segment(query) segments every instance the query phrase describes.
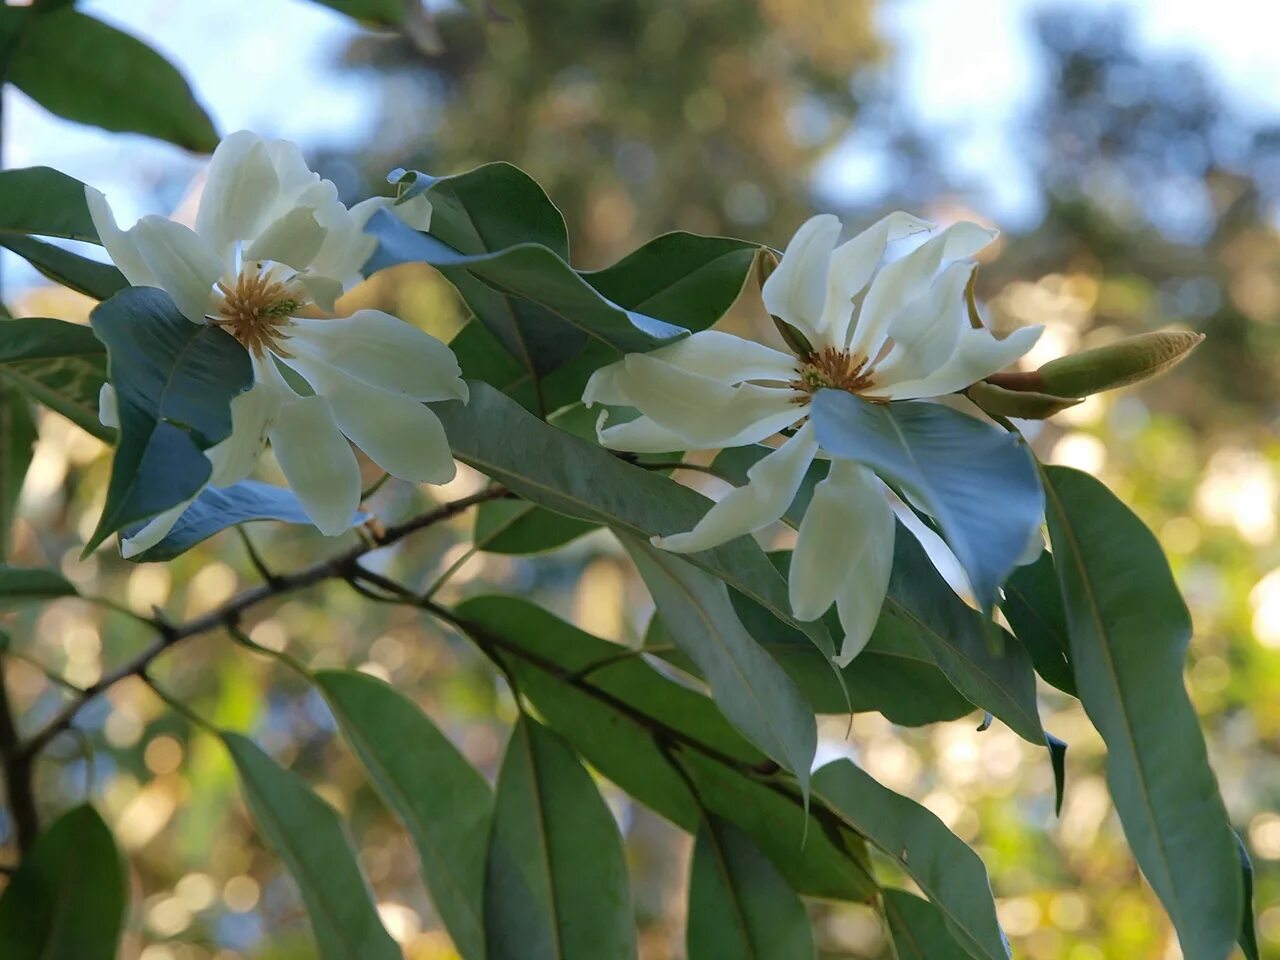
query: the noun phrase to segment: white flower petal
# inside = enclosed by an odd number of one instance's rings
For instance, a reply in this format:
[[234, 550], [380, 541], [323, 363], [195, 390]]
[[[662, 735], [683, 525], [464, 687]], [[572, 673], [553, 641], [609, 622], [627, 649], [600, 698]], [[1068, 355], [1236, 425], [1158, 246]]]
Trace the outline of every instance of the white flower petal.
[[816, 335], [826, 302], [829, 260], [841, 229], [840, 221], [834, 215], [824, 214], [812, 217], [802, 225], [790, 241], [778, 266], [765, 282], [762, 289], [762, 298], [769, 313], [810, 335]]
[[940, 267], [952, 261], [970, 256], [990, 243], [998, 233], [969, 222], [960, 222], [950, 226], [906, 256], [882, 268], [871, 283], [853, 329], [849, 345], [855, 354], [875, 359], [889, 334], [888, 326], [895, 314], [906, 304], [927, 292]]
[[115, 429], [119, 429], [120, 425], [118, 398], [114, 388], [110, 383], [104, 382], [100, 389], [99, 396], [99, 420], [105, 426]]
[[430, 201], [425, 193], [420, 193], [403, 202], [395, 204], [389, 208], [398, 217], [407, 224], [417, 230], [424, 232], [429, 230], [433, 210]]
[[344, 285], [353, 284], [360, 279], [359, 272], [376, 246], [376, 238], [363, 232], [363, 226], [336, 198], [329, 202], [315, 206], [315, 216], [327, 232], [325, 242], [310, 265], [310, 272], [341, 281]]
[[629, 406], [631, 403], [624, 389], [627, 376], [624, 359], [596, 369], [589, 378], [583, 392], [582, 401], [588, 409], [598, 403], [616, 406]]
[[731, 386], [675, 366], [646, 354], [631, 354], [625, 358], [626, 382], [624, 388], [632, 405], [659, 425], [684, 439], [685, 450], [732, 446], [758, 442], [801, 419], [804, 411], [794, 402], [795, 392], [787, 388], [766, 387], [749, 384]]
[[129, 233], [120, 229], [103, 193], [91, 187], [85, 186], [85, 197], [90, 216], [103, 247], [116, 267], [122, 272], [132, 286], [156, 286], [156, 281]]
[[659, 426], [648, 417], [640, 416], [628, 421], [606, 426], [609, 415], [608, 411], [601, 411], [596, 426], [598, 442], [606, 448], [641, 453], [656, 453], [677, 452], [683, 450], [687, 445], [684, 439]]
[[344, 293], [344, 286], [341, 282], [328, 277], [313, 276], [302, 274], [295, 277], [306, 291], [309, 298], [324, 311], [333, 312], [337, 299]]
[[841, 350], [846, 346], [855, 299], [870, 281], [883, 258], [887, 244], [912, 234], [932, 230], [933, 224], [900, 211], [888, 215], [835, 249], [830, 258], [826, 299], [822, 317], [818, 325], [820, 333], [826, 344]]
[[841, 601], [842, 621], [846, 634], [840, 657], [845, 664], [864, 647], [874, 626], [885, 594], [893, 555], [894, 517], [884, 486], [872, 472], [850, 461], [834, 460], [827, 478], [818, 485], [803, 518], [789, 573], [789, 593], [793, 613], [801, 620], [819, 619], [834, 601]]
[[278, 202], [293, 206], [303, 194], [312, 189], [322, 181], [319, 175], [310, 170], [299, 147], [290, 140], [278, 140], [264, 141], [264, 146], [278, 181]]
[[257, 135], [247, 131], [239, 131], [224, 138], [215, 151], [209, 166], [196, 220], [196, 231], [223, 260], [237, 241], [251, 241], [259, 227], [271, 214], [279, 192], [280, 183], [266, 144]]
[[298, 319], [293, 322], [288, 349], [300, 360], [315, 360], [337, 368], [363, 383], [419, 401], [466, 400], [469, 395], [458, 362], [448, 345], [395, 317], [378, 310], [358, 310], [351, 317], [319, 320]]
[[248, 247], [244, 255], [247, 260], [268, 260], [284, 264], [298, 270], [305, 270], [320, 250], [326, 238], [327, 232], [318, 222], [312, 209], [304, 207], [294, 207], [268, 225]]
[[339, 429], [327, 400], [319, 396], [310, 396], [284, 404], [270, 433], [270, 439], [278, 462], [291, 488], [314, 524], [327, 536], [336, 536], [349, 528], [358, 508], [361, 489], [361, 479], [357, 459], [350, 445]]
[[889, 322], [888, 333], [894, 346], [875, 368], [875, 393], [881, 394], [895, 383], [923, 378], [942, 368], [951, 358], [958, 344], [961, 332], [970, 326], [965, 290], [977, 265], [970, 262], [957, 262], [948, 266], [925, 294], [900, 308]]
[[162, 541], [189, 506], [193, 503], [195, 498], [191, 498], [160, 514], [153, 518], [132, 537], [122, 537], [120, 543], [122, 558], [129, 559], [144, 552]]
[[961, 331], [954, 351], [945, 365], [924, 377], [891, 385], [883, 393], [891, 399], [911, 399], [940, 396], [961, 390], [990, 375], [1013, 364], [1033, 347], [1043, 331], [1043, 326], [1021, 328], [1002, 340], [998, 340], [985, 328], [966, 327]]
[[436, 415], [421, 402], [374, 388], [348, 378], [334, 389], [325, 391], [341, 430], [382, 469], [394, 476], [408, 481], [441, 484], [449, 482], [456, 474], [456, 467], [444, 429]]
[[282, 402], [280, 390], [270, 383], [257, 383], [249, 390], [236, 396], [231, 403], [232, 429], [231, 435], [207, 451], [206, 455], [213, 465], [209, 485], [216, 487], [227, 487], [244, 480], [255, 468], [265, 448], [269, 434]]
[[673, 552], [688, 553], [709, 549], [777, 521], [789, 507], [817, 451], [817, 444], [811, 424], [807, 422], [780, 447], [756, 463], [748, 472], [748, 483], [732, 491], [710, 509], [691, 531], [652, 539], [654, 545]]
[[130, 231], [136, 247], [153, 276], [157, 285], [171, 296], [179, 310], [192, 322], [203, 323], [211, 308], [213, 286], [222, 272], [220, 259], [203, 239], [188, 227], [159, 216], [151, 215], [141, 219]]

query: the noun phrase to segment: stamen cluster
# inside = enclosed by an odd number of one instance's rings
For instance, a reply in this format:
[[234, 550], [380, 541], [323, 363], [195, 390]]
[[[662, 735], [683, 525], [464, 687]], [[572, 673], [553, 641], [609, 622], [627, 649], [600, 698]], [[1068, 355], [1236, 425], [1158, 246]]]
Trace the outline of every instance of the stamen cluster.
[[858, 394], [872, 386], [874, 382], [871, 369], [865, 356], [828, 346], [811, 354], [796, 368], [797, 378], [790, 382], [790, 386], [799, 393], [794, 402], [801, 404], [809, 403], [811, 395], [821, 388], [832, 388]]
[[290, 281], [276, 279], [272, 270], [263, 271], [260, 264], [246, 264], [232, 286], [223, 280], [217, 283], [220, 299], [216, 315], [209, 317], [211, 322], [225, 329], [258, 358], [269, 351], [284, 357], [290, 356], [281, 343], [289, 337], [284, 329], [293, 315], [308, 304], [296, 284]]

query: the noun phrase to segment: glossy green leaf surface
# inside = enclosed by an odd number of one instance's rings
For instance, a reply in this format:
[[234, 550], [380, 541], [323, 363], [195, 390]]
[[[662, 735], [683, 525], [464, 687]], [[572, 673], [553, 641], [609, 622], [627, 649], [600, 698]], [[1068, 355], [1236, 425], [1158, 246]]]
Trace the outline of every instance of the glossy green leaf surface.
[[307, 787], [298, 777], [279, 766], [251, 741], [235, 733], [220, 734], [237, 770], [247, 806], [264, 840], [281, 857], [299, 888], [322, 960], [401, 960], [401, 950], [383, 928], [366, 882], [360, 871], [350, 837], [336, 811]]
[[686, 938], [688, 960], [812, 960], [815, 956], [813, 932], [803, 904], [775, 867], [748, 837], [726, 822], [711, 817], [699, 831], [695, 842], [689, 886]]
[[586, 769], [559, 736], [526, 716], [521, 718], [513, 731], [498, 779], [485, 877], [484, 908], [489, 960], [630, 960], [636, 956], [636, 935], [625, 856], [617, 824]]
[[0, 381], [11, 385], [33, 399], [66, 417], [93, 435], [109, 440], [114, 437], [114, 431], [102, 425], [98, 417], [98, 397], [107, 373], [106, 348], [89, 327], [51, 318], [0, 319]]
[[537, 554], [558, 548], [597, 528], [597, 524], [571, 518], [542, 509], [525, 501], [495, 501], [481, 506], [476, 513], [472, 542], [487, 552], [516, 555]]
[[0, 564], [0, 611], [24, 602], [41, 601], [77, 595], [79, 591], [60, 573], [48, 569], [16, 567]]
[[1187, 695], [1183, 675], [1192, 622], [1158, 542], [1144, 524], [1101, 483], [1086, 474], [1063, 467], [1045, 467], [1047, 518], [1065, 608], [1076, 684], [1083, 706], [1107, 745], [1107, 781], [1127, 837], [1140, 867], [1168, 911], [1186, 956], [1214, 960], [1229, 957], [1239, 933], [1244, 897], [1237, 847], [1207, 754], [1198, 719]]
[[85, 200], [85, 183], [49, 167], [38, 166], [0, 171], [0, 234], [37, 235], [97, 243], [99, 239]]
[[127, 279], [114, 266], [96, 261], [49, 243], [26, 236], [0, 233], [0, 244], [27, 261], [48, 279], [99, 301], [107, 299], [128, 285]]
[[1006, 582], [1001, 608], [1019, 640], [1031, 656], [1037, 673], [1047, 682], [1066, 693], [1076, 696], [1076, 687], [1070, 656], [1070, 647], [1065, 610], [1052, 555], [1044, 550], [1034, 563], [1018, 567]]
[[106, 824], [91, 806], [80, 806], [68, 811], [44, 831], [0, 896], [0, 955], [7, 960], [115, 960], [124, 923], [128, 897], [124, 864]]
[[25, 397], [13, 387], [0, 383], [0, 564], [7, 558], [13, 523], [16, 517], [19, 495], [32, 458], [37, 437], [37, 429], [28, 403]]
[[971, 954], [957, 943], [947, 926], [946, 919], [940, 910], [927, 900], [898, 889], [886, 888], [883, 892], [883, 906], [898, 960], [970, 960]]

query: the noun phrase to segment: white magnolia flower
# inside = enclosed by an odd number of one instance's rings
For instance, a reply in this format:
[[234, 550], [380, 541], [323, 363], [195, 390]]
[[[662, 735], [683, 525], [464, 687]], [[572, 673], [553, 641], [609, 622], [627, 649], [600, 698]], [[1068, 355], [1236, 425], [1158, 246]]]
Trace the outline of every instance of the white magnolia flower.
[[[794, 426], [786, 440], [748, 471], [748, 483], [715, 504], [691, 531], [653, 539], [656, 545], [681, 554], [705, 550], [778, 521], [790, 505], [814, 457], [824, 457], [806, 413], [812, 394], [822, 388], [842, 389], [872, 402], [927, 398], [955, 392], [1013, 363], [1033, 346], [1042, 328], [1025, 328], [1000, 341], [970, 320], [965, 291], [976, 265], [968, 259], [990, 243], [996, 233], [966, 221], [937, 232], [905, 256], [884, 264], [887, 244], [934, 227], [905, 213], [893, 213], [838, 247], [841, 222], [831, 214], [813, 217], [796, 233], [762, 291], [768, 312], [800, 332], [813, 349], [795, 356], [724, 332], [705, 331], [646, 354], [632, 354], [592, 375], [583, 402], [635, 407], [640, 417], [610, 426], [603, 412], [596, 428], [602, 445], [639, 453], [754, 445]], [[892, 564], [895, 525], [887, 487], [868, 469], [850, 460], [834, 459], [802, 519], [789, 574], [790, 603], [797, 619], [814, 621], [835, 602], [845, 636], [839, 660], [846, 664], [866, 645], [883, 603]]]
[[[377, 241], [363, 232], [368, 218], [389, 201], [376, 197], [348, 209], [338, 200], [336, 186], [309, 170], [296, 145], [241, 132], [225, 138], [213, 155], [193, 229], [160, 216], [146, 216], [127, 231], [119, 228], [102, 192], [86, 186], [88, 207], [105, 249], [132, 285], [163, 288], [191, 322], [220, 326], [242, 343], [251, 356], [256, 384], [232, 402], [233, 435], [207, 452], [213, 467], [212, 486], [227, 486], [247, 477], [269, 441], [290, 486], [316, 527], [331, 536], [348, 528], [358, 508], [362, 479], [348, 438], [388, 473], [403, 479], [440, 484], [452, 479], [456, 470], [441, 423], [423, 402], [468, 398], [454, 353], [443, 343], [381, 310], [362, 310], [342, 319], [301, 319], [297, 315], [314, 305], [328, 312], [342, 292], [356, 282]], [[184, 503], [157, 517], [121, 546], [126, 556], [136, 555], [161, 540], [189, 504]], [[393, 209], [413, 226], [425, 230], [431, 210], [425, 196]], [[118, 423], [115, 394], [108, 384], [99, 404], [103, 423]], [[312, 392], [299, 393], [283, 376], [282, 364], [298, 375]]]

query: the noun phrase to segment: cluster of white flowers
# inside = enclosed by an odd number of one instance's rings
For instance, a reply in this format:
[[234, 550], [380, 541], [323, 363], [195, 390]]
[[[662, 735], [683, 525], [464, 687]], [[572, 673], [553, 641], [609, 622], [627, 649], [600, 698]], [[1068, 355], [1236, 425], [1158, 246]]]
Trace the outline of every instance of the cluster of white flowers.
[[[970, 317], [966, 292], [975, 265], [970, 258], [993, 241], [994, 232], [964, 221], [942, 230], [905, 213], [893, 213], [837, 247], [842, 224], [831, 215], [813, 217], [799, 229], [761, 291], [768, 311], [797, 334], [795, 355], [719, 331], [703, 331], [647, 354], [633, 354], [595, 372], [584, 391], [584, 403], [633, 407], [640, 416], [611, 426], [601, 413], [598, 436], [604, 446], [638, 453], [758, 445], [781, 433], [784, 439], [749, 470], [748, 483], [715, 504], [692, 530], [653, 540], [661, 548], [684, 553], [705, 550], [773, 523], [787, 511], [815, 457], [833, 460], [803, 516], [789, 574], [790, 603], [797, 619], [816, 620], [834, 603], [845, 635], [839, 659], [848, 663], [867, 643], [888, 588], [896, 526], [888, 489], [869, 469], [821, 450], [806, 408], [818, 389], [842, 389], [874, 403], [935, 397], [961, 390], [1016, 361], [1034, 345], [1041, 328], [1025, 328], [1000, 341]], [[256, 385], [232, 401], [233, 434], [208, 452], [215, 487], [247, 478], [269, 441], [286, 479], [315, 525], [329, 535], [347, 529], [358, 509], [362, 478], [349, 439], [392, 476], [431, 483], [450, 481], [456, 471], [444, 430], [425, 402], [468, 397], [456, 358], [446, 345], [386, 313], [366, 309], [338, 319], [302, 319], [297, 315], [312, 306], [330, 312], [341, 293], [355, 283], [375, 244], [363, 226], [388, 201], [376, 198], [346, 209], [333, 184], [308, 169], [296, 145], [241, 132], [224, 139], [212, 158], [194, 229], [162, 217], [146, 216], [126, 232], [118, 227], [102, 193], [88, 187], [88, 205], [104, 247], [131, 284], [161, 287], [192, 322], [217, 325], [239, 340], [251, 355]], [[162, 539], [191, 501], [158, 516], [122, 545], [126, 555], [136, 555]], [[422, 196], [394, 209], [413, 226], [427, 229], [431, 206]], [[106, 386], [100, 408], [104, 423], [118, 422], [114, 393]], [[305, 381], [312, 392], [302, 395], [287, 381], [282, 365]], [[886, 251], [911, 237], [916, 244], [893, 259]]]
[[[1025, 328], [1000, 341], [970, 319], [965, 291], [976, 265], [969, 259], [995, 239], [994, 232], [964, 221], [942, 230], [904, 213], [893, 213], [837, 247], [842, 224], [830, 214], [813, 217], [800, 228], [762, 289], [766, 309], [805, 338], [808, 348], [794, 355], [722, 332], [705, 331], [647, 354], [635, 354], [596, 372], [586, 387], [584, 402], [634, 407], [641, 416], [612, 426], [602, 412], [597, 431], [603, 445], [639, 453], [755, 445], [795, 426], [783, 443], [752, 466], [747, 483], [714, 505], [692, 531], [655, 539], [656, 546], [683, 553], [705, 550], [778, 521], [790, 506], [816, 456], [833, 460], [826, 478], [818, 484], [801, 523], [789, 573], [790, 604], [797, 619], [816, 620], [835, 602], [845, 636], [839, 659], [847, 664], [868, 642], [887, 591], [894, 549], [895, 523], [887, 487], [870, 470], [850, 460], [830, 458], [819, 446], [806, 412], [813, 392], [826, 388], [845, 390], [874, 403], [933, 397], [958, 391], [1013, 363], [1033, 346], [1042, 328]], [[885, 263], [888, 245], [922, 233], [930, 236], [907, 254]]]
[[[338, 297], [356, 282], [377, 241], [363, 231], [370, 216], [388, 202], [376, 197], [348, 209], [339, 201], [335, 185], [309, 170], [297, 145], [241, 132], [226, 137], [213, 154], [193, 229], [161, 216], [146, 216], [128, 230], [120, 229], [102, 193], [86, 188], [88, 206], [104, 248], [132, 285], [163, 288], [192, 323], [219, 325], [243, 344], [252, 359], [256, 385], [232, 402], [232, 435], [208, 451], [214, 487], [229, 486], [249, 476], [269, 441], [291, 488], [316, 526], [330, 536], [349, 528], [359, 506], [362, 476], [347, 437], [388, 473], [406, 480], [445, 484], [456, 469], [441, 424], [424, 402], [468, 397], [453, 351], [440, 341], [384, 312], [364, 309], [344, 318], [304, 319], [297, 316], [312, 306], [331, 312]], [[121, 545], [126, 557], [138, 554], [163, 539], [191, 501], [158, 516]], [[426, 229], [431, 207], [422, 196], [394, 209], [415, 227]], [[109, 426], [119, 424], [114, 393], [108, 384], [101, 397], [100, 416]], [[282, 374], [281, 363], [306, 381], [313, 393], [301, 396]]]

